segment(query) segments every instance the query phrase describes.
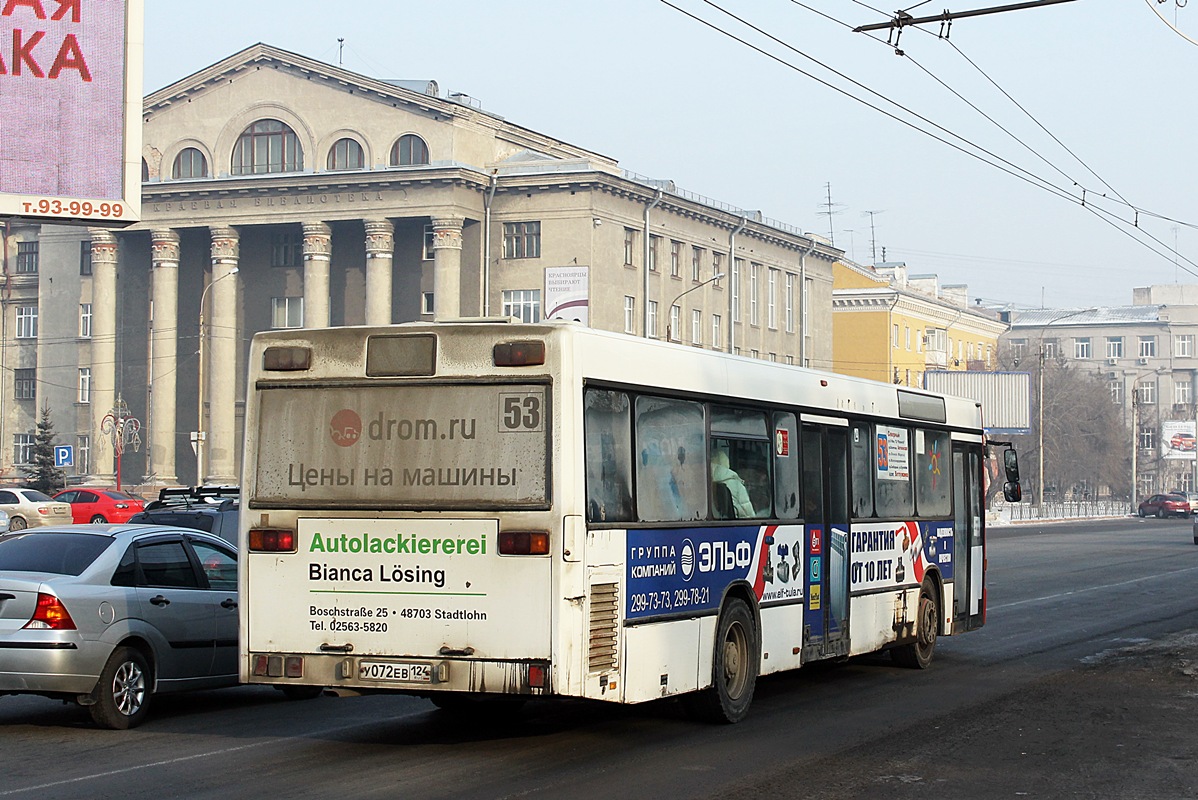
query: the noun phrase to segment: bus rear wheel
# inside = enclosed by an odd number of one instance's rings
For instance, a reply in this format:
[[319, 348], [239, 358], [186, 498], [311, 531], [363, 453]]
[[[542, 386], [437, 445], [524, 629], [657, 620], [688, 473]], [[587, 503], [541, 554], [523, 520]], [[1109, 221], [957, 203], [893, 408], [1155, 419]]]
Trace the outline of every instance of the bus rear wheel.
[[718, 723], [737, 723], [746, 716], [753, 697], [759, 669], [759, 646], [754, 616], [746, 603], [739, 599], [731, 599], [719, 618], [713, 661], [713, 686], [709, 689], [687, 695], [683, 699], [688, 714], [695, 718]]
[[914, 642], [898, 646], [890, 650], [892, 659], [898, 665], [910, 668], [925, 669], [932, 663], [937, 638], [939, 618], [938, 606], [933, 589], [925, 583], [920, 590], [919, 605], [916, 620], [916, 638]]

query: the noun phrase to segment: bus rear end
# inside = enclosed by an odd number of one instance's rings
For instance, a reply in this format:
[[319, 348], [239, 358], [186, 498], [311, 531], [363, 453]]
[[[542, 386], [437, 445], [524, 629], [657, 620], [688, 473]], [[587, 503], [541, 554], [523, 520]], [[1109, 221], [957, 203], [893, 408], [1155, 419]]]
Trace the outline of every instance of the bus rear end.
[[546, 339], [515, 346], [501, 344], [507, 325], [445, 327], [340, 328], [259, 334], [252, 345], [243, 483], [241, 595], [241, 675], [243, 682], [272, 684], [301, 694], [321, 686], [348, 693], [390, 690], [437, 696], [444, 692], [531, 696], [548, 692], [551, 679], [552, 563], [548, 555], [553, 521], [550, 493], [551, 385], [545, 363]]

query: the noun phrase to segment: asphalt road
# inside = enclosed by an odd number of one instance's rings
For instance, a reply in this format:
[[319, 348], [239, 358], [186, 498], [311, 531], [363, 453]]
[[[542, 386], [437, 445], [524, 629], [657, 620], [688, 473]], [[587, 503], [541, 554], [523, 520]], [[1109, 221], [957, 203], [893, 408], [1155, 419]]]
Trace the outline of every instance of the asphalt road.
[[989, 614], [987, 627], [970, 635], [940, 639], [935, 664], [926, 672], [896, 668], [883, 656], [762, 679], [749, 719], [733, 727], [690, 723], [673, 701], [623, 708], [573, 702], [531, 704], [516, 723], [466, 724], [415, 698], [375, 697], [288, 702], [272, 690], [246, 687], [160, 699], [148, 723], [128, 732], [96, 730], [81, 709], [38, 698], [0, 697], [0, 798], [223, 798], [247, 796], [477, 798], [746, 797], [862, 798], [869, 797], [1198, 797], [1198, 738], [1190, 734], [1198, 705], [1198, 554], [1188, 521], [1124, 520], [990, 529], [989, 550]]

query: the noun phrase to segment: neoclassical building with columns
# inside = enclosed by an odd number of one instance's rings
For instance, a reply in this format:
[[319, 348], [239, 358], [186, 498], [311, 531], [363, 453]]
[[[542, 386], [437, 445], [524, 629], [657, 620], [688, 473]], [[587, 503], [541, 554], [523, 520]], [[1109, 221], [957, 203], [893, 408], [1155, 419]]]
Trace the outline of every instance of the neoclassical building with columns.
[[49, 408], [58, 442], [73, 446], [72, 481], [108, 485], [117, 479], [117, 448], [123, 484], [149, 487], [200, 482], [236, 483], [239, 479], [248, 343], [255, 332], [271, 328], [358, 325], [504, 315], [537, 322], [558, 303], [555, 287], [564, 279], [576, 297], [570, 316], [594, 327], [830, 370], [832, 266], [842, 252], [798, 228], [623, 170], [616, 160], [509, 122], [464, 94], [442, 95], [435, 82], [378, 80], [265, 45], [254, 45], [144, 98], [142, 221], [122, 230], [12, 224], [8, 230], [0, 331], [0, 443], [0, 480], [19, 479], [43, 408]]

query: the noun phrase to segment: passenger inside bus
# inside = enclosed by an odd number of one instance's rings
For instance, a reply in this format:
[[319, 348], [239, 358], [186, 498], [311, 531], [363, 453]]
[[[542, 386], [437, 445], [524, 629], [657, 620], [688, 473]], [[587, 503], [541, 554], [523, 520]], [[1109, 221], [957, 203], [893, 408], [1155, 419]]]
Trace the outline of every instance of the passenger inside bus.
[[[732, 515], [736, 518], [752, 518], [756, 516], [749, 494], [744, 482], [737, 473], [730, 468], [728, 453], [722, 449], [717, 449], [712, 454], [711, 467], [713, 487], [713, 493], [718, 499], [721, 487], [730, 494]], [[717, 513], [719, 510], [719, 503], [717, 498]]]

